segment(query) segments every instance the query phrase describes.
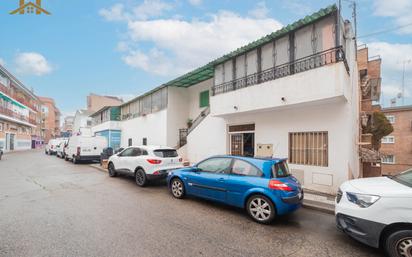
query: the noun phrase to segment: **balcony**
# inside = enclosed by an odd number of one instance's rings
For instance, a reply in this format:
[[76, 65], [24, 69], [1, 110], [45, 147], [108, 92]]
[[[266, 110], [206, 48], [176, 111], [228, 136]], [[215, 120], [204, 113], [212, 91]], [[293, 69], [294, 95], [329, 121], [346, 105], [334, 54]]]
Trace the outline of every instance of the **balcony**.
[[32, 124], [30, 125], [36, 126], [36, 121], [33, 119], [29, 119], [29, 117], [16, 113], [11, 110], [4, 107], [0, 106], [0, 115], [3, 115], [11, 119], [11, 121], [21, 122], [22, 124], [27, 125]]
[[212, 94], [216, 95], [236, 90], [258, 84], [288, 76], [320, 67], [338, 62], [343, 61], [347, 70], [349, 70], [342, 47], [337, 47], [319, 53], [295, 60], [295, 61], [277, 66], [257, 73], [252, 74], [242, 78], [216, 85], [212, 89]]
[[213, 87], [213, 95], [210, 100], [211, 112], [211, 116], [223, 116], [238, 113], [272, 110], [295, 106], [302, 106], [312, 104], [317, 104], [322, 102], [327, 103], [334, 101], [345, 101], [350, 98], [350, 88], [351, 82], [348, 70], [349, 68], [342, 48], [338, 47], [313, 55], [302, 58], [293, 62], [282, 65]]
[[0, 85], [0, 92], [1, 92], [12, 98], [16, 101], [28, 107], [34, 111], [37, 112], [37, 109], [35, 105], [27, 101], [23, 98], [15, 93], [14, 93], [8, 88], [1, 84]]

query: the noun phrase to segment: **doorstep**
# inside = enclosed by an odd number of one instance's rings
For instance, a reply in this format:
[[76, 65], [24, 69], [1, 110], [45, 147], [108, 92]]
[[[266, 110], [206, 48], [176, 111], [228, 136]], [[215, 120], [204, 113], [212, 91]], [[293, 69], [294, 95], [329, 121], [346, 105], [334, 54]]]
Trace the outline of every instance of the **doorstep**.
[[335, 196], [312, 190], [304, 189], [304, 194], [303, 207], [310, 209], [312, 209], [330, 214], [334, 214], [335, 210]]

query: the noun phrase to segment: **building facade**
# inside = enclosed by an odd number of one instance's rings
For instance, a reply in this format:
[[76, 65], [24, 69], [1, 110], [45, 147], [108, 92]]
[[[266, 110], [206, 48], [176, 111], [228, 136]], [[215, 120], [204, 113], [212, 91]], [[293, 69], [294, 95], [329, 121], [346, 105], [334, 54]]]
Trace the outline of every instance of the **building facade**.
[[382, 111], [392, 125], [394, 129], [392, 133], [381, 140], [382, 166], [382, 174], [389, 175], [397, 174], [407, 169], [412, 168], [412, 106], [401, 106], [397, 107], [382, 108]]
[[176, 147], [184, 158], [193, 164], [212, 155], [225, 154], [248, 156], [277, 157], [288, 157], [291, 171], [307, 188], [327, 193], [335, 193], [339, 185], [348, 179], [360, 177], [359, 150], [359, 97], [358, 70], [356, 60], [356, 48], [350, 23], [341, 19], [336, 6], [331, 6], [302, 19], [258, 40], [154, 89], [122, 105], [120, 126], [121, 134], [121, 146], [149, 144]]
[[46, 144], [51, 139], [55, 138], [60, 137], [60, 118], [61, 114], [55, 103], [55, 102], [52, 98], [46, 97], [39, 97], [39, 98], [41, 102], [42, 124], [42, 128], [44, 141]]
[[10, 151], [31, 149], [41, 144], [41, 137], [40, 133], [37, 129], [39, 122], [39, 100], [32, 91], [28, 89], [4, 67], [0, 65], [0, 148], [7, 152]]
[[122, 99], [112, 96], [103, 96], [91, 93], [87, 97], [87, 110], [92, 113], [96, 112], [102, 108], [108, 106], [117, 106], [123, 103]]
[[87, 134], [91, 133], [92, 122], [92, 118], [89, 116], [94, 113], [93, 112], [83, 109], [81, 109], [76, 111], [73, 121], [73, 129], [72, 134], [87, 133]]
[[379, 153], [379, 146], [373, 146], [372, 141], [372, 134], [368, 133], [367, 128], [372, 121], [372, 116], [374, 112], [380, 112], [380, 106], [373, 104], [380, 101], [381, 87], [381, 60], [380, 56], [369, 56], [367, 45], [362, 45], [358, 47], [357, 54], [357, 60], [359, 75], [360, 115], [359, 113], [360, 122], [360, 147], [361, 173], [362, 177], [370, 177], [381, 176], [382, 172], [381, 167], [381, 157]]
[[115, 149], [120, 148], [121, 144], [121, 133], [120, 120], [121, 118], [120, 107], [116, 106], [107, 106], [98, 111], [90, 116], [92, 119], [92, 135], [102, 136], [106, 137], [108, 143], [108, 147]]
[[73, 131], [74, 116], [66, 116], [64, 119], [63, 124], [61, 129], [61, 133], [62, 137], [70, 137], [72, 135]]

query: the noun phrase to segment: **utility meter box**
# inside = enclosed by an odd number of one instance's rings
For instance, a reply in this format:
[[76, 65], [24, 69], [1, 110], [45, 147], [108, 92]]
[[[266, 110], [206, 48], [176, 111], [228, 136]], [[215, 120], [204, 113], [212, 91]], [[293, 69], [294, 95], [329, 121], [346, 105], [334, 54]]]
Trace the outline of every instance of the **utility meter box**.
[[273, 157], [273, 144], [257, 144], [256, 157]]

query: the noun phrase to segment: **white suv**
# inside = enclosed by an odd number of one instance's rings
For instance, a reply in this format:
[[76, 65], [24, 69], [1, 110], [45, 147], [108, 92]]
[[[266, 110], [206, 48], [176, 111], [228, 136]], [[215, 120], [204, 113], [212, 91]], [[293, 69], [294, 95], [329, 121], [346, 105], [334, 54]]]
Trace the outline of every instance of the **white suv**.
[[389, 257], [412, 257], [412, 169], [395, 176], [358, 179], [348, 181], [342, 184], [338, 192], [336, 199], [336, 207], [335, 211], [336, 217], [337, 227], [353, 238], [372, 247], [380, 247], [385, 250]]
[[117, 175], [117, 173], [123, 172], [134, 176], [137, 185], [142, 187], [146, 185], [149, 180], [166, 179], [169, 170], [175, 169], [183, 167], [182, 162], [182, 158], [178, 156], [177, 151], [173, 148], [157, 146], [131, 146], [116, 154], [111, 156], [108, 161], [108, 166], [109, 176], [113, 177]]

